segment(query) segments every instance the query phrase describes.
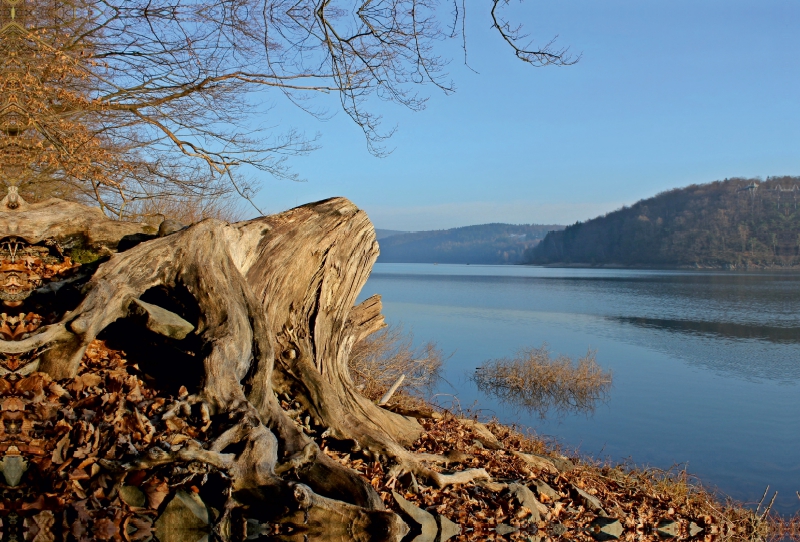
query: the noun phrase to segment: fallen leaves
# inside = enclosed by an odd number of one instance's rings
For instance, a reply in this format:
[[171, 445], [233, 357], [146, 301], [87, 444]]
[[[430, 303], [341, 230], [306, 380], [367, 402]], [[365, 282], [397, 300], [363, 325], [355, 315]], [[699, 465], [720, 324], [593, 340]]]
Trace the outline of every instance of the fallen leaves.
[[[722, 504], [712, 495], [675, 474], [590, 464], [574, 458], [568, 461], [557, 453], [548, 450], [544, 442], [527, 437], [507, 427], [492, 422], [488, 426], [446, 415], [437, 419], [422, 419], [425, 433], [410, 449], [415, 452], [455, 456], [457, 451], [461, 462], [447, 464], [448, 469], [485, 468], [493, 480], [437, 489], [410, 477], [392, 478], [382, 463], [364, 461], [323, 442], [323, 448], [330, 456], [365, 476], [379, 492], [387, 507], [400, 512], [391, 491], [399, 491], [405, 499], [421, 509], [440, 514], [461, 525], [461, 533], [454, 539], [460, 541], [507, 540], [610, 540], [615, 535], [624, 540], [663, 540], [664, 535], [658, 528], [665, 520], [674, 521], [677, 538], [704, 540], [756, 540], [766, 534], [766, 524], [750, 524], [752, 512], [739, 506]], [[521, 484], [536, 497], [527, 503], [537, 507], [535, 515], [519, 498]], [[489, 449], [482, 444], [488, 429], [502, 449]], [[434, 470], [445, 471], [441, 466], [430, 465]], [[690, 537], [690, 525], [696, 526]]]
[[[151, 539], [154, 522], [166, 498], [178, 488], [195, 482], [198, 476], [207, 479], [214, 468], [207, 466], [166, 465], [162, 468], [126, 471], [118, 466], [157, 449], [174, 451], [195, 438], [203, 439], [209, 422], [190, 408], [181, 408], [181, 400], [160, 396], [142, 381], [135, 368], [128, 365], [121, 353], [108, 349], [102, 342], [94, 341], [86, 352], [77, 377], [56, 383], [45, 373], [34, 373], [28, 376], [6, 375], [0, 380], [0, 450], [4, 455], [0, 467], [6, 483], [5, 497], [0, 500], [0, 511], [20, 518], [26, 540], [53, 540], [55, 536], [70, 540], [109, 540], [143, 542]], [[166, 421], [161, 418], [167, 411], [173, 415]]]
[[[72, 274], [81, 265], [60, 254], [56, 243], [52, 243], [54, 251], [45, 246], [31, 245], [21, 239], [10, 237], [0, 243], [0, 299], [9, 307], [19, 306], [23, 300], [44, 283], [65, 278]], [[0, 335], [5, 340], [21, 340], [41, 326], [41, 317], [32, 313], [24, 313], [17, 316], [0, 315]]]

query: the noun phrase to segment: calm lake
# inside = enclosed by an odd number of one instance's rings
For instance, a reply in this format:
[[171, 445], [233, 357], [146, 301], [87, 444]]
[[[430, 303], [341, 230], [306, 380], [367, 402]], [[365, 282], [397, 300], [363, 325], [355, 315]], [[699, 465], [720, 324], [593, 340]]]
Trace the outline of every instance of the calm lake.
[[[535, 267], [413, 264], [377, 264], [359, 299], [381, 293], [387, 322], [402, 324], [414, 333], [416, 343], [435, 341], [449, 357], [437, 392], [455, 395], [462, 408], [478, 410], [480, 415], [531, 428], [539, 435], [553, 438], [566, 447], [594, 457], [668, 469], [678, 463], [707, 485], [743, 502], [759, 500], [767, 484], [779, 493], [774, 509], [786, 515], [800, 511], [796, 490], [800, 490], [800, 278], [799, 274], [539, 268]], [[593, 414], [554, 414], [545, 419], [480, 392], [469, 378], [485, 360], [513, 356], [521, 347], [538, 346], [546, 342], [554, 354], [584, 356], [589, 348], [597, 351], [597, 362], [614, 373], [608, 401], [598, 406]], [[453, 397], [437, 396], [438, 403], [450, 406]]]

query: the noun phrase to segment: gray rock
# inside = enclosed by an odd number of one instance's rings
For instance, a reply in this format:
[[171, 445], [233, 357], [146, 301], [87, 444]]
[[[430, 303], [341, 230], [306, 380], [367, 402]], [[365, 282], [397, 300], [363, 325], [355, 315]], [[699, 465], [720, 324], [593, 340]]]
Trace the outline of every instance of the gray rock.
[[568, 472], [574, 469], [575, 467], [574, 463], [568, 459], [564, 458], [559, 458], [547, 457], [556, 467], [561, 473]]
[[571, 485], [572, 489], [576, 492], [577, 498], [586, 509], [594, 511], [601, 515], [605, 516], [606, 514], [599, 499], [574, 485]]
[[209, 524], [209, 514], [205, 505], [199, 497], [194, 492], [178, 491], [155, 522], [155, 528], [156, 536], [160, 542], [198, 542], [207, 538], [211, 528]]
[[516, 527], [502, 523], [496, 526], [495, 531], [498, 534], [502, 535], [506, 535], [518, 532], [519, 529]]
[[438, 525], [439, 533], [436, 542], [444, 542], [455, 536], [458, 536], [461, 532], [461, 526], [445, 517], [437, 514], [435, 518]]
[[158, 237], [163, 237], [177, 232], [186, 228], [187, 226], [182, 223], [171, 219], [167, 219], [162, 221], [159, 227], [158, 232]]
[[[28, 467], [28, 462], [20, 455], [13, 455], [7, 452], [0, 462], [0, 470], [8, 486], [13, 487], [17, 486]], [[17, 449], [13, 446], [9, 448]]]
[[594, 539], [602, 541], [609, 540], [614, 540], [618, 539], [622, 536], [624, 529], [621, 523], [618, 519], [602, 517], [598, 517], [590, 523], [591, 534]]
[[449, 467], [450, 464], [457, 463], [463, 463], [474, 457], [459, 450], [449, 450], [442, 455], [446, 459], [445, 465]]
[[689, 535], [690, 537], [694, 537], [703, 532], [705, 530], [704, 529], [694, 522], [690, 522], [689, 527]]
[[503, 449], [503, 445], [485, 425], [472, 419], [464, 418], [457, 420], [465, 426], [471, 428], [475, 435], [484, 447], [493, 450], [498, 450]]
[[525, 461], [530, 465], [546, 472], [554, 474], [568, 472], [574, 469], [574, 465], [570, 460], [563, 458], [559, 458], [538, 454], [532, 453], [512, 452], [515, 456], [519, 457]]
[[129, 306], [129, 314], [142, 323], [150, 330], [161, 335], [180, 340], [184, 338], [196, 328], [193, 325], [174, 313], [165, 309], [138, 299], [134, 299]]
[[678, 522], [673, 520], [663, 519], [656, 525], [656, 532], [660, 535], [664, 537], [677, 537], [680, 533], [680, 526]]
[[134, 486], [126, 485], [122, 485], [119, 489], [119, 495], [121, 500], [131, 507], [144, 507], [146, 503], [146, 496], [140, 489]]
[[177, 491], [176, 496], [190, 512], [204, 524], [209, 526], [210, 522], [210, 518], [208, 509], [205, 504], [196, 493], [189, 491]]
[[542, 509], [544, 505], [538, 501], [533, 493], [529, 488], [522, 484], [517, 483], [513, 483], [508, 486], [509, 491], [513, 494], [516, 500], [523, 506], [531, 510], [532, 514], [529, 519], [529, 522], [537, 522], [542, 519]]
[[439, 529], [435, 517], [427, 511], [423, 510], [405, 499], [398, 493], [393, 490], [392, 494], [395, 500], [402, 510], [407, 516], [421, 527], [421, 532], [417, 537], [413, 539], [413, 542], [435, 542]]
[[554, 501], [559, 500], [560, 496], [555, 490], [546, 483], [540, 480], [533, 480], [530, 484], [539, 496], [544, 495], [549, 499]]
[[478, 485], [492, 492], [500, 492], [504, 490], [508, 487], [508, 484], [500, 482], [497, 482], [486, 479], [480, 479], [475, 481], [476, 485]]
[[523, 460], [528, 466], [543, 472], [551, 474], [558, 474], [559, 471], [553, 462], [549, 458], [541, 456], [537, 454], [529, 454], [512, 450], [513, 455]]

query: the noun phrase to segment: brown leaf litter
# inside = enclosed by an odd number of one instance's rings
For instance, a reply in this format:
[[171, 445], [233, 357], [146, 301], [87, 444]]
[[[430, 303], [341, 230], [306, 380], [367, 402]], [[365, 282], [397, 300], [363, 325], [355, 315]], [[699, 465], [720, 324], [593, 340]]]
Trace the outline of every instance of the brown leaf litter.
[[[206, 445], [235, 421], [209, 418], [199, 405], [188, 402], [185, 388], [176, 397], [159, 394], [123, 356], [97, 340], [87, 349], [77, 377], [56, 382], [43, 373], [0, 376], [0, 471], [5, 479], [0, 500], [4, 534], [19, 540], [113, 541], [144, 542], [155, 539], [158, 520], [175, 501], [200, 502], [209, 510], [208, 522], [214, 523], [221, 517], [230, 485], [228, 474], [202, 462], [172, 463], [141, 470], [126, 470], [121, 466], [140, 457], [173, 452], [190, 443]], [[330, 456], [364, 476], [378, 492], [388, 508], [407, 517], [396, 495], [444, 523], [443, 517], [461, 526], [453, 540], [649, 540], [759, 540], [777, 536], [798, 537], [797, 520], [781, 520], [732, 503], [722, 503], [681, 471], [663, 472], [597, 464], [548, 449], [543, 442], [496, 423], [482, 424], [473, 419], [460, 418], [400, 396], [396, 401], [406, 413], [419, 415], [425, 433], [409, 448], [414, 452], [445, 455], [446, 463], [429, 467], [442, 473], [483, 467], [493, 479], [437, 489], [408, 474], [395, 478], [389, 474], [390, 465], [345, 452], [342, 443], [327, 440], [314, 430], [300, 410], [293, 416]], [[268, 541], [271, 528], [261, 525], [261, 532]], [[406, 540], [422, 536], [415, 526]], [[437, 540], [444, 540], [446, 529], [440, 529]]]

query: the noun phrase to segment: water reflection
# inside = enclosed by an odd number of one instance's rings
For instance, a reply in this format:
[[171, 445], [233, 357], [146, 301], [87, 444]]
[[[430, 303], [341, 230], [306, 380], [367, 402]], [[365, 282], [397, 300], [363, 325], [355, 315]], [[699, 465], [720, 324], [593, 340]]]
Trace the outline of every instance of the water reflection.
[[608, 398], [606, 393], [586, 400], [575, 401], [567, 395], [555, 395], [543, 393], [536, 388], [526, 389], [513, 388], [482, 378], [477, 372], [474, 380], [478, 390], [498, 401], [500, 404], [525, 411], [529, 414], [537, 416], [541, 419], [550, 418], [562, 419], [569, 415], [578, 414], [589, 416], [593, 415], [598, 405], [606, 403]]
[[638, 317], [610, 317], [610, 319], [623, 323], [645, 328], [697, 335], [712, 335], [728, 339], [751, 339], [762, 340], [782, 344], [795, 344], [800, 343], [800, 327], [784, 327], [742, 324], [730, 322], [717, 322]]

